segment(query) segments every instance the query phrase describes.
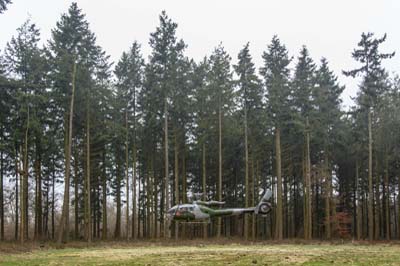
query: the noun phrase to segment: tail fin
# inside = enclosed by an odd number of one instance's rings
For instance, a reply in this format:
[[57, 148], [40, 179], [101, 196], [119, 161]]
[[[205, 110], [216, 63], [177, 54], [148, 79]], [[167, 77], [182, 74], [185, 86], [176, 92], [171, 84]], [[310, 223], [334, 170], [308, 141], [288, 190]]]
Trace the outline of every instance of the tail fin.
[[266, 191], [261, 200], [261, 202], [267, 202], [272, 196], [272, 191], [270, 190], [266, 190]]
[[271, 206], [272, 205], [268, 202], [272, 196], [272, 192], [271, 190], [267, 190], [256, 207], [255, 208], [255, 214], [267, 215], [272, 209]]

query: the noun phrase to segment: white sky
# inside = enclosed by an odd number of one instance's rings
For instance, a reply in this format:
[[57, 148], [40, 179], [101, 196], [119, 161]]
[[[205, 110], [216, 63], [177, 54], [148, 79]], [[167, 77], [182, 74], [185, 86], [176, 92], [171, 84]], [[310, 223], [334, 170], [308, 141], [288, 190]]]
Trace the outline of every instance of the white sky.
[[[389, 37], [380, 50], [384, 52], [396, 51], [397, 55], [383, 65], [390, 71], [399, 73], [400, 59], [400, 36], [399, 32], [400, 18], [400, 1], [396, 0], [251, 0], [244, 1], [228, 0], [148, 0], [144, 1], [124, 0], [77, 0], [79, 6], [87, 16], [91, 29], [97, 35], [98, 43], [111, 57], [113, 61], [117, 61], [123, 51], [128, 49], [131, 43], [136, 40], [142, 44], [142, 51], [146, 58], [150, 51], [148, 43], [149, 35], [158, 24], [158, 16], [163, 9], [179, 25], [177, 34], [179, 38], [183, 38], [188, 46], [186, 53], [189, 57], [199, 60], [212, 52], [213, 48], [222, 42], [235, 63], [239, 51], [246, 42], [250, 42], [252, 55], [257, 67], [262, 65], [261, 53], [265, 50], [273, 35], [277, 34], [289, 50], [290, 54], [296, 58], [302, 45], [307, 45], [314, 60], [318, 62], [322, 55], [329, 60], [331, 69], [339, 76], [340, 83], [347, 86], [342, 99], [347, 107], [352, 103], [349, 96], [356, 96], [357, 82], [343, 76], [340, 71], [352, 69], [357, 66], [351, 56], [351, 52], [356, 46], [362, 32], [373, 31], [380, 37], [386, 32]], [[13, 0], [13, 3], [4, 14], [0, 15], [0, 50], [4, 49], [5, 45], [16, 32], [17, 28], [30, 16], [41, 30], [43, 40], [49, 39], [51, 30], [59, 19], [62, 13], [66, 12], [72, 0]]]

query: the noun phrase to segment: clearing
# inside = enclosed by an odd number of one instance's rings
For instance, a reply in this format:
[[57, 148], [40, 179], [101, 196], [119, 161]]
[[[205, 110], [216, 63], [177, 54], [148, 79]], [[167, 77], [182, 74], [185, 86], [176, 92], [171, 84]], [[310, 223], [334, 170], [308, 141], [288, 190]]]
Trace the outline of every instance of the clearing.
[[376, 244], [372, 245], [360, 244], [344, 244], [334, 245], [325, 243], [309, 244], [277, 244], [273, 243], [241, 244], [203, 244], [175, 246], [167, 245], [160, 245], [155, 243], [143, 246], [125, 245], [118, 246], [114, 244], [87, 248], [77, 247], [70, 247], [62, 249], [47, 248], [43, 249], [35, 248], [28, 251], [0, 250], [0, 265], [27, 265], [31, 266], [38, 265], [79, 265], [83, 266], [88, 265], [200, 265], [204, 266], [209, 265], [400, 265], [400, 244]]

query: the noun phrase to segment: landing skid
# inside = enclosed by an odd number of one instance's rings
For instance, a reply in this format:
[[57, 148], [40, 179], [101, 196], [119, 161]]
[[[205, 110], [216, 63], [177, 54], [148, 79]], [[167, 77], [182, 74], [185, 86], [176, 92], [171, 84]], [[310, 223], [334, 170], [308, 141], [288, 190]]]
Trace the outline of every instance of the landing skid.
[[211, 222], [206, 221], [204, 222], [179, 222], [179, 224], [208, 224]]
[[197, 221], [186, 221], [180, 220], [182, 221], [176, 221], [177, 223], [182, 224], [210, 224], [211, 222], [211, 220]]
[[[181, 225], [185, 226], [188, 225], [206, 225], [211, 224], [211, 223], [210, 219], [209, 221], [196, 221], [198, 222], [192, 221], [174, 221], [178, 226]], [[172, 222], [169, 228], [171, 231], [173, 227]]]

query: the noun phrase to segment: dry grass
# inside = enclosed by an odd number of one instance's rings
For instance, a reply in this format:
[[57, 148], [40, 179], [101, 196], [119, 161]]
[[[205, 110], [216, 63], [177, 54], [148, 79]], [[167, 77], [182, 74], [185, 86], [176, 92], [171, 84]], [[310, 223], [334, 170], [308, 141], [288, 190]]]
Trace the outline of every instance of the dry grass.
[[91, 247], [85, 248], [82, 243], [73, 243], [63, 249], [56, 249], [50, 246], [41, 249], [33, 245], [23, 250], [9, 252], [0, 249], [0, 265], [103, 265], [234, 265], [400, 265], [400, 245], [391, 243], [370, 245], [360, 244], [332, 244], [315, 242], [311, 244], [277, 244], [272, 242], [251, 244], [230, 244], [226, 242], [217, 244], [193, 242], [177, 242], [159, 243], [155, 242], [127, 243], [105, 242], [97, 243]]

